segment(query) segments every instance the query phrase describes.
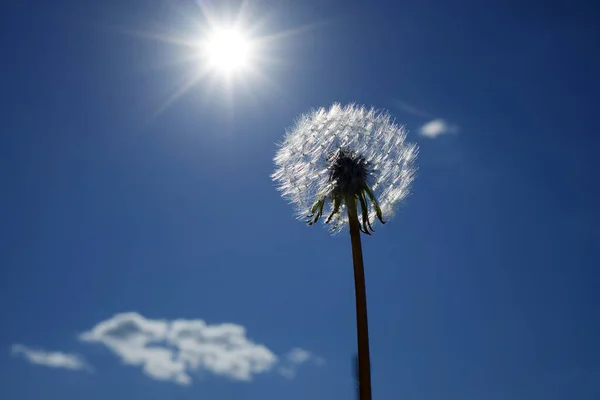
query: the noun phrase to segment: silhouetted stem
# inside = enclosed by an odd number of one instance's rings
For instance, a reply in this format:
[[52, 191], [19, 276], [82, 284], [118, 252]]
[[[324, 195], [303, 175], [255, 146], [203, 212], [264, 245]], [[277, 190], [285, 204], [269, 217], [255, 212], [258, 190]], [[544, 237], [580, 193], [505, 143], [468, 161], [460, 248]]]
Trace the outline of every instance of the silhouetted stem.
[[350, 197], [345, 200], [348, 211], [349, 225], [351, 239], [354, 270], [354, 274], [356, 305], [357, 339], [358, 349], [358, 370], [359, 400], [371, 400], [370, 350], [369, 349], [368, 326], [367, 313], [366, 290], [359, 221], [356, 200], [354, 197]]
[[360, 395], [359, 390], [359, 379], [358, 360], [358, 354], [357, 354], [353, 356], [353, 375], [355, 382], [356, 386], [357, 394], [356, 400], [359, 400]]

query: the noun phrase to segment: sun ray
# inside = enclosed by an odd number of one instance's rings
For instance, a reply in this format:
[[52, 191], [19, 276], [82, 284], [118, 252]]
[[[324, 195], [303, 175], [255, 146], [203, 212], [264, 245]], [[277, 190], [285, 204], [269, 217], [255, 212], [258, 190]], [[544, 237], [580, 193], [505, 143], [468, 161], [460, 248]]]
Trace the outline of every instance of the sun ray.
[[186, 77], [179, 82], [151, 114], [150, 121], [164, 112], [194, 88], [198, 87], [202, 93], [202, 97], [213, 102], [217, 96], [231, 108], [238, 94], [250, 95], [255, 100], [260, 101], [263, 92], [285, 94], [280, 86], [273, 80], [273, 68], [280, 68], [288, 62], [283, 56], [278, 56], [288, 39], [328, 24], [328, 20], [281, 31], [269, 31], [269, 27], [278, 16], [274, 13], [259, 13], [252, 9], [251, 1], [243, 0], [237, 9], [228, 8], [219, 3], [197, 2], [193, 11], [188, 8], [169, 4], [179, 22], [177, 29], [160, 27], [154, 30], [111, 27], [109, 29], [133, 37], [165, 44], [169, 57], [157, 58], [155, 62], [140, 66], [143, 71], [170, 70], [177, 74], [183, 72]]
[[184, 81], [184, 83], [177, 88], [167, 99], [152, 115], [151, 119], [155, 118], [161, 114], [167, 109], [189, 90], [192, 87], [198, 83], [202, 78], [202, 74], [197, 74], [191, 78]]

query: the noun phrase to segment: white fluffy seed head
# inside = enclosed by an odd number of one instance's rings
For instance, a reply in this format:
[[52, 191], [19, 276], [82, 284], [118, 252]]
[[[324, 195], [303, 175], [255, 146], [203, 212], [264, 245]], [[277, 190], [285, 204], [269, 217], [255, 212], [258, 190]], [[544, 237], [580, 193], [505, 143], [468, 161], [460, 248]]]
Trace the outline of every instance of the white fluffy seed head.
[[[287, 130], [284, 140], [276, 154], [274, 160], [276, 167], [272, 176], [283, 196], [295, 205], [297, 217], [305, 220], [311, 212], [312, 205], [319, 199], [330, 196], [334, 185], [330, 179], [329, 161], [331, 154], [341, 150], [353, 152], [363, 157], [369, 164], [368, 183], [379, 202], [384, 220], [392, 217], [396, 205], [408, 195], [410, 185], [414, 178], [415, 172], [414, 162], [418, 152], [417, 146], [406, 141], [406, 132], [403, 127], [396, 124], [387, 112], [352, 104], [343, 107], [336, 103], [328, 109], [320, 108], [301, 115], [292, 127]], [[335, 233], [343, 229], [349, 222], [344, 204], [339, 212], [333, 217], [329, 225], [330, 230]], [[376, 212], [372, 203], [369, 207], [369, 220], [376, 221]], [[331, 213], [333, 206], [331, 201], [326, 201], [325, 217]]]

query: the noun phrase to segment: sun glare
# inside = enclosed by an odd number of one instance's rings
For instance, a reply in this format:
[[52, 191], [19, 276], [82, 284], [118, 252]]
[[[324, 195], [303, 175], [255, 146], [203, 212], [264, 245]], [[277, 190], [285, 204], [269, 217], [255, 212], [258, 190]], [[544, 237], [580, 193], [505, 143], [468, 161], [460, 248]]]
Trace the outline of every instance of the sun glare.
[[154, 115], [155, 117], [171, 106], [198, 84], [203, 94], [203, 98], [212, 101], [216, 95], [222, 96], [225, 101], [233, 104], [234, 96], [239, 93], [256, 97], [260, 93], [279, 89], [271, 77], [270, 69], [274, 67], [278, 68], [286, 63], [279, 55], [286, 40], [307, 30], [310, 26], [284, 31], [267, 32], [276, 14], [263, 12], [264, 4], [257, 2], [245, 2], [237, 10], [220, 7], [220, 2], [203, 2], [196, 2], [199, 8], [192, 11], [185, 7], [175, 9], [181, 17], [181, 30], [166, 28], [148, 32], [138, 31], [124, 31], [127, 33], [178, 47], [178, 51], [167, 53], [172, 57], [160, 60], [158, 68], [187, 66], [181, 81], [174, 85], [165, 101], [159, 106]]
[[209, 35], [204, 44], [204, 55], [209, 68], [218, 72], [229, 73], [239, 71], [249, 66], [251, 55], [251, 43], [248, 37], [245, 36], [243, 32], [235, 29], [217, 29]]

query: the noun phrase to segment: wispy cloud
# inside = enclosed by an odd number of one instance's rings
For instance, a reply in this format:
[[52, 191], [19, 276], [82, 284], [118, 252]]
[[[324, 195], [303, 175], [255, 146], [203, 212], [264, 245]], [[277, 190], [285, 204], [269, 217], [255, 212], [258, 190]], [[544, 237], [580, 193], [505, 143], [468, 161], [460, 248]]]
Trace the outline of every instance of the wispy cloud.
[[288, 352], [285, 356], [281, 363], [280, 362], [279, 372], [284, 376], [291, 379], [291, 378], [295, 377], [298, 367], [303, 364], [310, 363], [317, 365], [321, 365], [325, 363], [324, 359], [306, 350], [299, 348], [295, 348]]
[[435, 138], [441, 135], [454, 133], [458, 133], [459, 128], [455, 125], [450, 124], [446, 121], [442, 119], [437, 118], [430, 121], [421, 126], [419, 133], [423, 136], [430, 138]]
[[[210, 325], [199, 319], [192, 320], [180, 319], [173, 320], [149, 319], [135, 312], [115, 314], [112, 318], [101, 322], [88, 331], [81, 334], [80, 338], [83, 342], [103, 344], [126, 364], [141, 367], [144, 373], [154, 379], [172, 382], [186, 386], [192, 382], [191, 373], [198, 370], [204, 370], [236, 380], [249, 381], [256, 375], [270, 371], [280, 360], [273, 352], [264, 345], [255, 343], [248, 338], [244, 327], [236, 324], [228, 323]], [[299, 353], [295, 355], [295, 361], [300, 361], [303, 356]]]
[[410, 114], [412, 114], [421, 117], [430, 119], [435, 117], [433, 115], [410, 104], [406, 102], [402, 101], [396, 101], [396, 104], [398, 108]]
[[11, 353], [15, 356], [22, 357], [29, 362], [33, 364], [40, 365], [52, 368], [59, 368], [71, 370], [85, 370], [91, 372], [92, 368], [81, 356], [74, 354], [59, 352], [51, 352], [32, 348], [19, 344], [14, 344], [11, 348]]

